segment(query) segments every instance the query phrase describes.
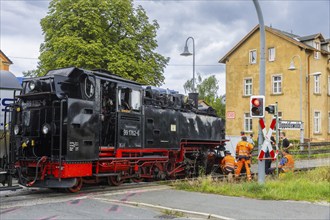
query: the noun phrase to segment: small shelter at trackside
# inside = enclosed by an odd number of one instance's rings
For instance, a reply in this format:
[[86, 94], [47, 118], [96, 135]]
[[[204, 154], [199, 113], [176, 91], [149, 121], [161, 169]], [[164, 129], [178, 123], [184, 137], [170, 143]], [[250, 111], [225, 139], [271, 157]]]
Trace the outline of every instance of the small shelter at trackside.
[[[5, 120], [5, 116], [6, 110], [10, 110], [6, 107], [13, 103], [14, 99], [15, 93], [17, 93], [22, 89], [21, 84], [14, 74], [9, 71], [9, 67], [12, 63], [6, 55], [0, 50], [0, 105], [0, 136], [3, 137], [3, 131], [6, 125], [10, 120], [10, 116], [11, 115], [7, 114], [6, 123]], [[0, 164], [2, 159], [2, 158], [8, 150], [6, 151], [5, 143], [6, 143], [3, 138], [0, 138]]]
[[14, 93], [22, 89], [21, 85], [15, 75], [9, 71], [4, 70], [0, 70], [0, 130], [3, 130], [4, 126], [4, 117], [5, 111], [7, 106], [13, 103], [14, 99]]
[[0, 131], [4, 129], [4, 118], [6, 107], [12, 103], [13, 103], [14, 99], [14, 93], [22, 89], [21, 85], [19, 81], [14, 74], [9, 71], [9, 66], [14, 63], [0, 50]]

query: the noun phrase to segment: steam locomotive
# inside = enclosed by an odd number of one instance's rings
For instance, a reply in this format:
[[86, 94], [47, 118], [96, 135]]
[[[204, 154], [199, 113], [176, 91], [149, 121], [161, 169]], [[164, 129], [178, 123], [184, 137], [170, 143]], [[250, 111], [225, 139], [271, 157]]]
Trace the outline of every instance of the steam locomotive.
[[22, 93], [16, 96], [16, 102], [11, 108], [11, 116], [9, 168], [11, 173], [16, 175], [20, 184], [30, 187], [64, 188], [70, 192], [78, 192], [84, 183], [97, 183], [104, 181], [112, 185], [119, 185], [128, 180], [135, 182], [152, 180], [171, 179], [196, 176], [203, 170], [207, 170], [208, 165], [208, 152], [224, 147], [225, 141], [224, 121], [215, 115], [214, 110], [210, 107], [198, 108], [198, 94], [192, 93], [187, 97], [175, 91], [156, 88], [151, 86], [143, 86], [136, 82], [128, 80], [104, 70], [88, 70], [72, 67], [52, 70], [42, 77], [24, 79]]

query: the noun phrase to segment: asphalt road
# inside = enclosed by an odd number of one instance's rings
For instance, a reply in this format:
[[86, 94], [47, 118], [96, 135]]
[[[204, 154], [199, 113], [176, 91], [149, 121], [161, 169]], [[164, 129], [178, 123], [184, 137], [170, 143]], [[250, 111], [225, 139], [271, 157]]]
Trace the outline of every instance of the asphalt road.
[[[329, 204], [315, 204], [307, 202], [285, 201], [281, 201], [261, 200], [237, 197], [233, 197], [210, 194], [191, 192], [180, 191], [169, 188], [155, 191], [148, 191], [141, 193], [136, 193], [128, 200], [137, 204], [150, 204], [188, 211], [186, 212], [192, 211], [207, 214], [203, 216], [206, 217], [208, 215], [222, 219], [319, 219], [330, 219], [330, 208]], [[119, 195], [112, 195], [110, 201], [120, 201], [123, 199], [123, 195], [117, 194]], [[104, 195], [104, 200], [108, 195]]]
[[[42, 220], [69, 219], [188, 219], [188, 215], [172, 215], [164, 209], [155, 208], [146, 206], [140, 206], [133, 204], [125, 204], [124, 202], [135, 196], [136, 193], [144, 191], [141, 189], [137, 189], [136, 192], [124, 190], [117, 190], [113, 187], [107, 187], [103, 192], [97, 191], [91, 192], [85, 191], [75, 194], [65, 193], [61, 193], [47, 189], [25, 189], [14, 192], [1, 192], [0, 197], [0, 219], [3, 220], [12, 219], [23, 220], [27, 219]], [[117, 194], [122, 194], [120, 201], [110, 201], [112, 197]], [[153, 186], [149, 186], [147, 191], [155, 190]], [[156, 190], [162, 190], [161, 186], [156, 186]]]
[[261, 200], [245, 198], [225, 196], [175, 190], [167, 186], [157, 185], [159, 186], [153, 186], [128, 190], [107, 190], [103, 192], [83, 192], [76, 194], [55, 193], [50, 190], [36, 190], [32, 193], [21, 196], [19, 192], [12, 194], [0, 195], [1, 201], [0, 214], [1, 220], [12, 219], [31, 219], [44, 220], [67, 219], [190, 219], [194, 218], [201, 219], [304, 219], [330, 219], [330, 205], [306, 202]]

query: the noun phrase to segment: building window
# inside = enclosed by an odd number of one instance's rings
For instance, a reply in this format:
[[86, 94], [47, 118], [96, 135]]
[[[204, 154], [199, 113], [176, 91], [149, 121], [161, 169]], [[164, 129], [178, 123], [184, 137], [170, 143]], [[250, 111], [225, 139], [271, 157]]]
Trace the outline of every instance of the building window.
[[328, 112], [328, 133], [330, 133], [330, 112]]
[[247, 78], [245, 79], [244, 80], [244, 96], [251, 96], [252, 94], [252, 84], [253, 86], [252, 82], [252, 78]]
[[275, 49], [273, 46], [272, 48], [268, 48], [268, 60], [271, 61], [275, 61]]
[[330, 95], [330, 76], [328, 76], [328, 95]]
[[282, 76], [280, 75], [274, 75], [276, 76], [272, 76], [272, 93], [275, 94], [281, 94], [282, 92]]
[[255, 50], [250, 50], [249, 53], [249, 63], [252, 64], [256, 64], [257, 60], [257, 51]]
[[250, 113], [244, 113], [244, 131], [247, 132], [252, 132], [252, 116], [251, 118]]
[[320, 88], [321, 90], [320, 85], [320, 74], [316, 74], [318, 75], [314, 75], [314, 92], [315, 94], [319, 94], [321, 93]]
[[315, 111], [314, 114], [314, 133], [320, 133], [321, 131], [321, 112], [319, 111]]
[[319, 53], [320, 49], [320, 42], [316, 42], [315, 40], [314, 45], [314, 46], [317, 51], [314, 52], [314, 58], [316, 59], [320, 59], [320, 51]]

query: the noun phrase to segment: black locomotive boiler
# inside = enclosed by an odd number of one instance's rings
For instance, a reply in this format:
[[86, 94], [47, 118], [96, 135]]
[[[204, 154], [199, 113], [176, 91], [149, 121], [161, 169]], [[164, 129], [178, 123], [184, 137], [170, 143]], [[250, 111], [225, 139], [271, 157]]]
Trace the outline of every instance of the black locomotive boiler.
[[99, 70], [91, 71], [73, 67], [49, 71], [44, 77], [24, 79], [22, 93], [16, 97], [17, 101], [12, 107], [10, 146], [10, 157], [11, 167], [15, 169], [20, 184], [26, 186], [56, 188], [65, 188], [72, 192], [76, 192], [80, 190], [84, 182], [91, 183], [97, 183], [104, 180], [113, 185], [118, 185], [127, 180], [138, 182], [143, 180], [170, 179], [194, 176], [207, 167], [207, 152], [224, 146], [225, 137], [224, 130], [224, 122], [215, 115], [212, 108], [198, 108], [196, 93], [187, 97], [174, 91], [160, 89], [149, 86], [143, 86], [138, 83], [124, 79], [107, 71]]

